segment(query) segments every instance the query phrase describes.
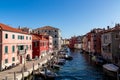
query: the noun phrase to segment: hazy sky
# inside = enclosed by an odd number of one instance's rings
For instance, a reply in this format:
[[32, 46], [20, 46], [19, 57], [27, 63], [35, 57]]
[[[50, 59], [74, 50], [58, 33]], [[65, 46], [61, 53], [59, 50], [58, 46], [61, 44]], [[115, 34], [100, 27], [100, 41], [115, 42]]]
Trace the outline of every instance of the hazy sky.
[[101, 28], [108, 26], [114, 26], [115, 23], [119, 23], [120, 21], [120, 0], [0, 0], [0, 23], [3, 23], [9, 25], [13, 27], [24, 26], [26, 26], [33, 29], [40, 27], [46, 26], [47, 25], [59, 28], [61, 31], [63, 39], [64, 38], [69, 38], [74, 35], [83, 35], [90, 31], [91, 29], [100, 27]]

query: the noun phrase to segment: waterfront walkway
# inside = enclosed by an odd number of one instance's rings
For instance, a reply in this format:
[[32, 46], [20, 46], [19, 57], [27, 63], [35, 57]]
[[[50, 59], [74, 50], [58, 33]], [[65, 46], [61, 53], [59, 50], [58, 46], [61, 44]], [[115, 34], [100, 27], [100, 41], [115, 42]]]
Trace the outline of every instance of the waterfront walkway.
[[[27, 61], [25, 64], [26, 69], [27, 67], [27, 71], [24, 72], [24, 74], [22, 74], [22, 70], [24, 65], [22, 64], [19, 65], [11, 69], [0, 72], [0, 80], [20, 80], [22, 79], [22, 75], [24, 75], [24, 77], [25, 77], [32, 73], [33, 69], [33, 63], [34, 65], [34, 70], [38, 69], [38, 67], [43, 67], [42, 66], [42, 64], [46, 63], [49, 58], [50, 60], [51, 55], [50, 57], [50, 54], [45, 55], [42, 59], [37, 60]], [[40, 65], [38, 66], [38, 62]], [[15, 74], [15, 75], [14, 76], [14, 74]], [[15, 78], [16, 76], [16, 79]]]

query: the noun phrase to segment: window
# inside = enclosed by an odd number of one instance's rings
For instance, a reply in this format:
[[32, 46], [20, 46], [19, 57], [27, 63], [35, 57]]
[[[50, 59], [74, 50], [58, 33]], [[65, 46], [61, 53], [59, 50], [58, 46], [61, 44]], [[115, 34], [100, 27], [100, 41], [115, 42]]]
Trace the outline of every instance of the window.
[[30, 39], [31, 41], [31, 36]]
[[5, 34], [5, 38], [7, 39], [8, 38], [8, 34]]
[[26, 45], [26, 50], [28, 50], [28, 45]]
[[15, 39], [15, 35], [12, 35], [12, 39]]
[[49, 43], [49, 45], [52, 45], [52, 43]]
[[23, 45], [19, 45], [18, 48], [18, 50], [24, 50], [24, 46]]
[[26, 36], [26, 40], [28, 40], [28, 36]]
[[21, 41], [23, 37], [21, 35], [20, 37]]
[[8, 46], [5, 46], [5, 53], [8, 53]]
[[12, 51], [14, 54], [15, 50], [15, 46], [12, 46]]
[[34, 46], [37, 47], [38, 45], [37, 41], [36, 43], [35, 41]]
[[5, 63], [8, 63], [8, 59], [5, 59]]
[[115, 38], [119, 38], [119, 35], [117, 34], [116, 33]]
[[56, 44], [58, 42], [55, 41], [54, 43]]
[[57, 38], [57, 35], [55, 35], [55, 38]]
[[22, 36], [23, 41], [24, 40], [24, 36]]
[[15, 57], [12, 57], [12, 61], [15, 61]]
[[55, 32], [57, 32], [56, 29]]
[[19, 40], [19, 36], [18, 34], [18, 38]]
[[31, 46], [30, 44], [30, 48], [31, 50]]

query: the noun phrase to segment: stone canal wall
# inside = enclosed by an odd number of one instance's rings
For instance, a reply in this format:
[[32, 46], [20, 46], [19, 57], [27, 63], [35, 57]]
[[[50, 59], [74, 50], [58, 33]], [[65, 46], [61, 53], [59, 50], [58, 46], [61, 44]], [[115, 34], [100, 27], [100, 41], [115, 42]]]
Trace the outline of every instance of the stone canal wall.
[[[19, 65], [11, 69], [0, 72], [0, 80], [21, 80], [23, 76], [26, 77], [32, 73], [34, 69], [35, 70], [39, 69], [38, 68], [38, 67], [42, 67], [42, 64], [45, 64], [49, 58], [49, 61], [51, 59], [51, 55], [50, 54], [46, 54], [48, 55], [45, 55], [42, 59], [29, 61], [25, 64], [26, 71], [22, 72], [24, 71], [22, 70], [24, 65], [22, 64]], [[37, 65], [40, 64], [39, 66]]]

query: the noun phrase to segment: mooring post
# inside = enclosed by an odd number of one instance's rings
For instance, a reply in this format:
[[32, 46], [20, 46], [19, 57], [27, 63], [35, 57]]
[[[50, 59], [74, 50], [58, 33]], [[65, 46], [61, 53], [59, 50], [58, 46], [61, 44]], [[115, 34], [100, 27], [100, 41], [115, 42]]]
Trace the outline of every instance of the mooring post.
[[24, 69], [22, 69], [22, 80], [24, 80]]
[[28, 80], [32, 80], [30, 78], [30, 71], [28, 71]]
[[33, 65], [33, 80], [35, 80], [34, 77], [34, 62]]
[[8, 80], [8, 77], [6, 75], [5, 80]]
[[14, 72], [14, 80], [16, 80], [16, 72]]
[[40, 63], [38, 63], [38, 69], [40, 73]]

